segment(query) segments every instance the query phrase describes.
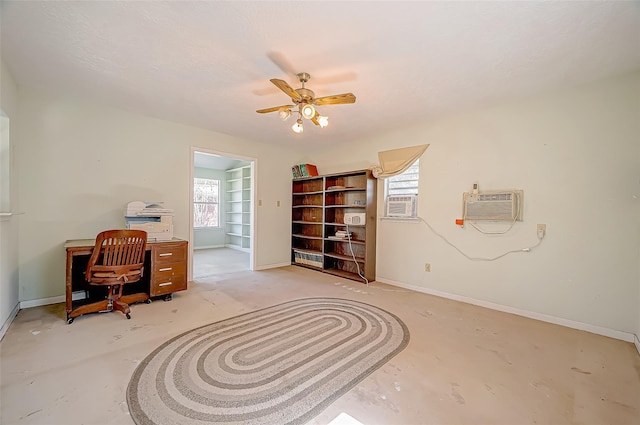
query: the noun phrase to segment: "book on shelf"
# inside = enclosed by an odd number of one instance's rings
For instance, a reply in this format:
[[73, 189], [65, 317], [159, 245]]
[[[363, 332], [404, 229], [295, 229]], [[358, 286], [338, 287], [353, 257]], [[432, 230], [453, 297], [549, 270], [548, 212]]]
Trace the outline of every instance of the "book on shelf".
[[318, 171], [316, 166], [312, 164], [297, 164], [292, 167], [292, 172], [293, 178], [297, 178], [314, 177], [319, 175]]

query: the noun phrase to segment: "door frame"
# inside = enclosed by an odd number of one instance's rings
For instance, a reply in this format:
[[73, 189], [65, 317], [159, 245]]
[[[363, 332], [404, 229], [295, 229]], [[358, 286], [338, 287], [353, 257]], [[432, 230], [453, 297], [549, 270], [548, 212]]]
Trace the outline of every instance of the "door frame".
[[189, 208], [189, 235], [188, 270], [188, 281], [193, 281], [193, 275], [194, 232], [193, 219], [194, 214], [193, 205], [193, 200], [194, 162], [195, 154], [199, 153], [215, 155], [249, 162], [251, 165], [251, 209], [251, 228], [249, 258], [249, 270], [255, 270], [257, 246], [258, 241], [256, 236], [257, 232], [256, 225], [257, 221], [256, 212], [256, 201], [258, 159], [233, 153], [192, 146], [190, 152], [190, 163], [189, 196], [190, 203]]

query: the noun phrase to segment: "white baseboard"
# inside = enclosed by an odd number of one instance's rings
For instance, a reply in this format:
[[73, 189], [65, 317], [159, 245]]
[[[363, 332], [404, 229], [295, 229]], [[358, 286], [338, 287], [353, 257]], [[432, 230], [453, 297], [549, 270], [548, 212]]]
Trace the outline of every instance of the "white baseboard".
[[226, 244], [223, 246], [229, 248], [234, 249], [240, 251], [249, 253], [251, 249], [247, 248], [243, 248], [236, 245], [228, 244]]
[[19, 303], [15, 305], [15, 306], [4, 323], [0, 329], [0, 340], [2, 340], [9, 327], [16, 316], [20, 309], [20, 305]]
[[60, 296], [44, 298], [32, 300], [24, 301], [20, 302], [20, 308], [22, 309], [41, 306], [53, 304], [66, 302], [66, 298], [64, 295], [60, 295]]
[[275, 268], [290, 266], [291, 264], [291, 262], [288, 262], [284, 263], [279, 263], [264, 265], [254, 267], [254, 270], [265, 270]]
[[516, 308], [463, 296], [448, 293], [418, 286], [394, 281], [382, 278], [375, 279], [380, 282], [440, 297], [462, 302], [487, 308], [529, 318], [601, 335], [633, 343], [635, 338], [636, 348], [640, 347], [636, 335], [627, 332], [619, 331], [580, 322]]
[[[493, 303], [430, 289], [382, 278], [376, 278], [378, 282], [384, 283], [440, 297], [454, 300], [491, 309], [534, 319], [571, 328], [585, 331], [633, 343], [640, 355], [640, 340], [638, 335], [597, 326], [543, 314], [515, 308]], [[20, 309], [47, 305], [65, 302], [65, 295], [52, 297], [21, 302], [17, 304], [8, 318], [0, 329], [0, 341]], [[257, 266], [255, 270], [265, 270], [275, 268], [290, 266], [290, 262]]]
[[209, 246], [198, 246], [193, 248], [195, 252], [195, 250], [212, 249], [219, 248], [223, 248], [226, 246], [224, 245], [211, 245]]

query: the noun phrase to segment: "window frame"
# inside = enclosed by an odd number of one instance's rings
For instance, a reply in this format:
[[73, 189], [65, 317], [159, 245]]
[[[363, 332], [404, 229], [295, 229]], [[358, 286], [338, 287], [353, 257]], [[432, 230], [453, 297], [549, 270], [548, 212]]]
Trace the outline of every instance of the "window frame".
[[[202, 229], [206, 230], [211, 229], [222, 229], [221, 218], [221, 187], [222, 183], [221, 179], [216, 178], [202, 177], [194, 177], [193, 184], [194, 189], [193, 194], [193, 199], [192, 199], [194, 214], [193, 218], [194, 224], [193, 229]], [[204, 180], [213, 181], [217, 183], [217, 202], [196, 201], [196, 193], [198, 184], [195, 182], [200, 179], [200, 180]], [[198, 210], [197, 205], [214, 205], [217, 212], [217, 224], [210, 226], [200, 226], [196, 225], [196, 213]]]
[[[389, 177], [385, 179], [384, 196], [385, 204], [389, 196], [415, 195], [417, 197], [419, 193], [420, 161], [420, 157], [408, 168], [403, 173], [397, 174], [399, 175]], [[391, 193], [398, 189], [392, 188], [388, 188], [390, 183], [396, 182], [396, 178], [401, 181], [408, 182], [415, 182], [415, 192], [411, 190], [411, 193]], [[416, 178], [406, 179], [398, 179], [408, 174], [416, 174]]]
[[[419, 220], [418, 215], [417, 206], [419, 190], [420, 166], [419, 157], [415, 162], [403, 172], [399, 174], [385, 178], [384, 187], [384, 203], [382, 220], [415, 221]], [[403, 216], [391, 216], [387, 215], [387, 212], [390, 196], [414, 196], [415, 198], [411, 215]], [[393, 183], [397, 181], [415, 183], [409, 185], [409, 188], [395, 188], [395, 190], [401, 191], [401, 193], [394, 192], [394, 188], [389, 187], [390, 183]], [[406, 178], [407, 173], [416, 176], [411, 178]]]

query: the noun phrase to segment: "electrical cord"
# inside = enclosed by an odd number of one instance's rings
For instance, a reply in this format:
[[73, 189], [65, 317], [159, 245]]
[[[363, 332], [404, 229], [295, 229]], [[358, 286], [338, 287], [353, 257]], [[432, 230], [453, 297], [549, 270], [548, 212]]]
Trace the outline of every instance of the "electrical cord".
[[[542, 242], [543, 237], [538, 236], [538, 242], [531, 246], [519, 249], [507, 251], [495, 257], [474, 257], [467, 254], [450, 241], [444, 236], [434, 229], [432, 225], [423, 218], [418, 216], [417, 218], [422, 222], [437, 236], [463, 256], [471, 261], [494, 261], [513, 253], [529, 252], [539, 246]], [[351, 234], [349, 230], [349, 225], [345, 223], [347, 235], [347, 239], [351, 255], [356, 267], [358, 276], [364, 281], [366, 286], [369, 287], [388, 292], [411, 292], [404, 290], [388, 290], [371, 285], [367, 278], [362, 273], [360, 269], [359, 264], [355, 255], [351, 241]], [[508, 232], [513, 226], [516, 220], [514, 220], [506, 231], [493, 234], [500, 234]], [[518, 214], [516, 214], [517, 219]]]
[[534, 245], [520, 249], [515, 250], [511, 250], [504, 253], [495, 257], [488, 258], [482, 257], [474, 257], [470, 256], [456, 246], [445, 237], [436, 231], [426, 220], [421, 217], [417, 217], [421, 222], [425, 223], [430, 230], [437, 236], [443, 240], [444, 242], [452, 247], [462, 255], [469, 260], [474, 261], [493, 261], [512, 253], [529, 252], [541, 244], [542, 238], [538, 237], [538, 242]]
[[364, 280], [366, 285], [368, 286], [369, 282], [367, 278], [361, 273], [358, 261], [357, 260], [354, 253], [351, 241], [351, 234], [349, 230], [349, 225], [345, 223], [348, 243], [353, 260], [355, 262], [357, 270], [357, 274]]
[[347, 235], [348, 243], [351, 255], [356, 265], [357, 271], [357, 275], [364, 280], [365, 284], [368, 288], [372, 288], [383, 291], [388, 292], [412, 292], [405, 290], [392, 290], [381, 288], [371, 285], [367, 278], [361, 273], [360, 269], [359, 264], [355, 256], [351, 242], [351, 235], [349, 231], [349, 225], [345, 223]]

